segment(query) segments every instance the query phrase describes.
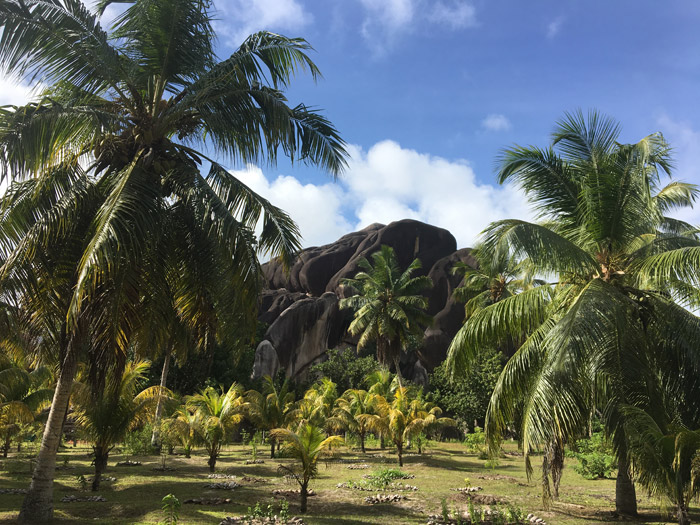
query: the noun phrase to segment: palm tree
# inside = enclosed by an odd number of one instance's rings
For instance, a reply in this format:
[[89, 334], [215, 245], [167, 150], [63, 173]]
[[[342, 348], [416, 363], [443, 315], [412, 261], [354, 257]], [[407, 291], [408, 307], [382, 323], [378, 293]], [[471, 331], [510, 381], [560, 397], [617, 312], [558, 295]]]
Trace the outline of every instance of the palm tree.
[[480, 350], [508, 336], [524, 341], [505, 367], [495, 388], [487, 413], [486, 430], [490, 445], [495, 448], [509, 425], [517, 419], [527, 464], [532, 451], [556, 440], [565, 444], [584, 433], [593, 407], [601, 407], [606, 430], [612, 438], [619, 460], [616, 506], [620, 514], [636, 514], [636, 499], [629, 469], [629, 445], [619, 407], [628, 403], [644, 408], [662, 398], [659, 389], [680, 388], [688, 376], [698, 372], [696, 342], [700, 336], [700, 320], [678, 304], [697, 305], [700, 262], [700, 241], [692, 226], [666, 215], [669, 211], [691, 205], [699, 192], [694, 185], [673, 181], [663, 187], [661, 175], [670, 171], [669, 147], [660, 134], [651, 135], [634, 144], [619, 144], [620, 125], [593, 112], [586, 117], [580, 113], [569, 114], [557, 124], [550, 148], [520, 147], [505, 150], [500, 159], [499, 182], [517, 182], [540, 214], [540, 222], [505, 220], [491, 224], [483, 234], [484, 250], [494, 254], [505, 251], [519, 260], [527, 259], [536, 274], [557, 276], [558, 283], [535, 287], [484, 307], [469, 318], [452, 342], [448, 356], [455, 374], [464, 373]]
[[[218, 279], [218, 289], [211, 289], [219, 315], [219, 328], [252, 324], [259, 273], [257, 250], [289, 260], [299, 245], [298, 230], [286, 214], [250, 190], [202, 150], [212, 150], [237, 163], [276, 162], [279, 150], [294, 160], [317, 165], [337, 176], [346, 163], [345, 145], [327, 118], [303, 105], [289, 106], [283, 93], [296, 73], [308, 70], [315, 79], [319, 71], [306, 53], [311, 48], [306, 41], [263, 32], [250, 36], [232, 56], [222, 61], [214, 54], [211, 4], [210, 0], [134, 0], [106, 32], [99, 23], [99, 13], [90, 12], [80, 0], [0, 0], [0, 63], [5, 73], [31, 80], [39, 76], [48, 87], [34, 103], [0, 111], [0, 178], [11, 176], [21, 184], [12, 191], [15, 202], [33, 197], [19, 186], [34, 179], [54, 196], [51, 204], [33, 215], [31, 223], [14, 223], [23, 234], [3, 239], [3, 268], [0, 272], [0, 289], [13, 276], [22, 280], [21, 265], [39, 264], [37, 248], [56, 240], [77, 217], [85, 217], [88, 232], [76, 258], [67, 308], [64, 346], [59, 349], [61, 374], [31, 485], [20, 516], [23, 521], [44, 522], [52, 516], [52, 483], [56, 448], [81, 345], [71, 343], [80, 317], [100, 297], [105, 321], [103, 330], [105, 352], [127, 353], [140, 300], [145, 296], [157, 300], [154, 308], [161, 313], [169, 307], [164, 281], [177, 269], [193, 277], [203, 275], [202, 289]], [[183, 313], [202, 309], [185, 288], [181, 296]], [[262, 229], [257, 240], [252, 230], [260, 222]], [[112, 2], [99, 1], [100, 12]], [[211, 340], [220, 334], [207, 332]]]
[[243, 396], [243, 388], [238, 384], [234, 383], [225, 393], [223, 387], [219, 390], [212, 387], [208, 387], [188, 400], [188, 405], [196, 409], [197, 431], [209, 455], [208, 464], [210, 471], [214, 472], [217, 459], [219, 457], [222, 445], [226, 442], [237, 425], [243, 420], [243, 416], [245, 400]]
[[197, 412], [193, 408], [186, 405], [180, 405], [174, 412], [165, 422], [174, 433], [184, 450], [186, 459], [191, 457], [191, 451], [197, 440], [197, 430], [199, 427], [199, 423], [197, 419]]
[[365, 416], [374, 414], [375, 395], [371, 394], [364, 390], [358, 389], [350, 389], [343, 393], [341, 397], [337, 399], [335, 408], [333, 411], [333, 416], [329, 421], [333, 426], [339, 429], [343, 429], [357, 434], [360, 439], [361, 450], [363, 454], [366, 453], [365, 446], [365, 439], [370, 430], [370, 426], [366, 420]]
[[93, 444], [95, 473], [92, 484], [92, 491], [99, 491], [101, 476], [106, 468], [110, 452], [114, 446], [122, 441], [128, 432], [152, 417], [154, 408], [159, 399], [168, 393], [162, 391], [161, 387], [154, 386], [139, 390], [147, 379], [147, 373], [150, 363], [144, 361], [128, 362], [119, 378], [109, 377], [106, 390], [97, 392], [87, 383], [76, 384], [72, 398], [73, 416], [81, 431]]
[[416, 258], [402, 273], [394, 251], [390, 246], [382, 245], [380, 251], [372, 255], [374, 266], [366, 259], [362, 259], [357, 265], [364, 270], [358, 273], [354, 279], [343, 279], [342, 284], [355, 290], [357, 294], [340, 300], [340, 308], [349, 308], [355, 311], [354, 318], [348, 329], [352, 335], [360, 335], [357, 349], [362, 349], [371, 342], [376, 343], [377, 358], [381, 365], [386, 367], [395, 366], [397, 375], [400, 375], [399, 360], [401, 351], [406, 348], [411, 338], [421, 336], [425, 328], [432, 322], [432, 318], [424, 311], [428, 304], [428, 299], [419, 294], [433, 284], [427, 276], [412, 277], [413, 273], [421, 267], [421, 262]]
[[292, 466], [280, 465], [280, 470], [289, 474], [296, 480], [300, 487], [300, 512], [305, 513], [307, 509], [308, 487], [310, 480], [316, 476], [318, 471], [318, 461], [324, 454], [329, 453], [333, 446], [343, 444], [343, 439], [339, 436], [326, 437], [322, 429], [306, 422], [300, 426], [296, 432], [288, 429], [273, 429], [270, 434], [276, 439], [284, 443], [283, 448], [286, 457], [292, 457], [296, 462]]
[[40, 367], [30, 371], [26, 369], [0, 357], [0, 441], [3, 457], [7, 457], [13, 437], [20, 431], [22, 425], [30, 424], [34, 422], [39, 412], [50, 403], [54, 389], [46, 385], [50, 379], [50, 371], [45, 367]]
[[[289, 383], [286, 379], [279, 390], [270, 376], [263, 376], [263, 393], [251, 389], [245, 393], [246, 400], [245, 407], [246, 415], [258, 429], [268, 431], [276, 428], [285, 427], [290, 423], [294, 404], [294, 392], [289, 390]], [[276, 440], [270, 436], [270, 458], [274, 458]]]

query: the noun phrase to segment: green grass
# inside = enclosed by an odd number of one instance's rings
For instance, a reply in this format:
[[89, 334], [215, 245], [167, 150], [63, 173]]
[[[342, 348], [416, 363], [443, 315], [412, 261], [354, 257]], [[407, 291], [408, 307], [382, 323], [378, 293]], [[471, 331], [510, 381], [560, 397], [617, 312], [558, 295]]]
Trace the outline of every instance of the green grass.
[[[312, 487], [318, 494], [309, 498], [309, 511], [304, 520], [310, 524], [425, 524], [428, 514], [440, 514], [441, 500], [445, 498], [450, 508], [467, 509], [467, 497], [450, 490], [465, 485], [464, 478], [469, 478], [471, 484], [484, 487], [479, 496], [492, 496], [536, 514], [551, 524], [580, 525], [613, 522], [615, 480], [586, 480], [572, 470], [576, 460], [567, 460], [558, 501], [548, 510], [541, 509], [541, 482], [537, 475], [529, 483], [526, 478], [523, 458], [509, 455], [494, 468], [488, 468], [475, 454], [467, 454], [463, 445], [456, 443], [435, 443], [421, 455], [408, 454], [402, 470], [416, 477], [405, 482], [419, 487], [419, 492], [405, 492], [409, 499], [399, 504], [366, 505], [362, 502], [369, 492], [336, 488], [337, 483], [351, 480], [358, 482], [377, 469], [397, 466], [391, 450], [370, 449], [367, 455], [347, 449], [339, 451], [338, 458], [345, 462], [322, 463]], [[250, 456], [250, 447], [232, 446], [226, 449], [217, 465], [217, 472], [241, 476], [246, 475], [267, 479], [268, 483], [247, 483], [232, 492], [206, 489], [208, 469], [204, 455], [168, 457], [166, 465], [177, 470], [170, 472], [157, 472], [152, 469], [161, 465], [160, 457], [130, 457], [143, 463], [141, 467], [116, 467], [114, 463], [128, 458], [122, 454], [112, 454], [107, 475], [117, 477], [117, 482], [106, 482], [98, 493], [108, 500], [104, 503], [61, 503], [60, 498], [68, 494], [81, 494], [78, 476], [90, 477], [92, 473], [87, 447], [61, 449], [58, 466], [67, 458], [70, 468], [57, 471], [54, 497], [56, 522], [61, 524], [80, 523], [118, 524], [155, 523], [162, 519], [161, 499], [170, 492], [182, 501], [196, 497], [230, 497], [234, 503], [221, 506], [182, 505], [179, 523], [217, 523], [225, 516], [243, 514], [258, 501], [266, 505], [272, 500], [272, 489], [296, 489], [296, 485], [279, 476], [277, 466], [290, 460], [272, 460], [259, 453], [266, 463], [259, 465], [243, 465]], [[12, 456], [0, 462], [0, 488], [27, 487], [30, 477], [30, 458]], [[639, 488], [641, 523], [671, 523], [671, 516], [654, 501], [646, 497]], [[0, 495], [0, 523], [12, 522], [21, 504], [23, 495]], [[349, 470], [345, 461], [370, 464], [368, 470]], [[290, 515], [298, 514], [298, 500], [291, 498]], [[695, 513], [693, 520], [700, 519], [700, 514]], [[515, 446], [509, 445], [508, 450], [515, 451]], [[95, 494], [88, 490], [84, 495]]]

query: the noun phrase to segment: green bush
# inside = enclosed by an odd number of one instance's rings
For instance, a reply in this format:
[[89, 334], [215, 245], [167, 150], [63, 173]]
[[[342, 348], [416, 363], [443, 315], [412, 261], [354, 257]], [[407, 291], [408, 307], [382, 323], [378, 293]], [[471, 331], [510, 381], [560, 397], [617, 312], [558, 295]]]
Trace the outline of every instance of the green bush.
[[611, 478], [613, 473], [617, 468], [617, 461], [611, 446], [605, 439], [602, 433], [595, 433], [588, 439], [580, 440], [576, 442], [575, 451], [570, 454], [579, 461], [578, 465], [574, 466], [574, 470], [583, 477], [587, 479], [596, 479]]
[[150, 455], [155, 453], [151, 444], [152, 432], [152, 426], [149, 424], [145, 424], [142, 428], [129, 432], [126, 436], [123, 442], [125, 453], [129, 455]]

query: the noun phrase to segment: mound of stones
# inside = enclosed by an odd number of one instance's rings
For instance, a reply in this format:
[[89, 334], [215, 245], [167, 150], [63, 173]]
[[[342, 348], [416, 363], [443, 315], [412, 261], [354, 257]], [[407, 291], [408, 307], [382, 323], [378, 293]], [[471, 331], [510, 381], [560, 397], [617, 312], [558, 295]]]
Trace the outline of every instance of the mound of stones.
[[214, 473], [212, 474], [208, 474], [207, 477], [209, 479], [236, 479], [236, 476], [234, 475], [225, 474], [221, 473]]
[[[416, 475], [404, 473], [398, 476], [395, 476], [395, 479], [414, 479]], [[366, 474], [362, 476], [364, 477], [363, 478], [367, 479], [371, 479], [375, 476], [371, 474]]]
[[251, 459], [245, 461], [245, 465], [260, 464], [264, 464], [264, 460], [260, 459]]
[[61, 502], [67, 503], [68, 502], [106, 502], [107, 500], [103, 497], [98, 495], [94, 496], [81, 496], [67, 495], [61, 498]]
[[452, 490], [463, 493], [472, 493], [477, 492], [483, 490], [482, 487], [478, 486], [472, 486], [468, 487], [463, 487], [452, 489]]
[[543, 519], [536, 516], [530, 513], [529, 513], [526, 518], [529, 523], [540, 525], [546, 525], [546, 523]]
[[405, 495], [399, 494], [394, 494], [388, 495], [382, 494], [378, 494], [374, 496], [369, 496], [364, 499], [365, 503], [372, 505], [376, 504], [387, 503], [393, 503], [408, 499]]
[[210, 505], [218, 505], [229, 504], [232, 500], [229, 498], [206, 498], [194, 498], [188, 499], [183, 502], [185, 504]]
[[337, 488], [341, 488], [361, 491], [372, 492], [376, 492], [377, 490], [392, 491], [390, 490], [407, 491], [419, 491], [418, 487], [411, 485], [400, 483], [392, 483], [383, 488], [379, 489], [375, 486], [366, 486], [359, 484], [351, 482], [345, 482], [337, 484]]
[[366, 464], [351, 464], [346, 466], [347, 469], [354, 470], [361, 470], [368, 469], [369, 465], [365, 463]]
[[28, 490], [29, 489], [23, 488], [0, 488], [0, 494], [9, 494], [14, 495], [23, 494], [27, 494]]
[[[296, 496], [300, 495], [300, 489], [274, 489], [271, 493], [275, 496], [281, 496], [285, 497], [290, 496]], [[313, 489], [309, 489], [306, 496], [315, 496], [316, 494]]]
[[116, 466], [121, 466], [130, 467], [141, 466], [142, 464], [141, 462], [135, 461], [127, 460], [120, 462], [116, 463]]
[[267, 479], [254, 477], [250, 476], [242, 476], [241, 480], [248, 483], [267, 483], [268, 481]]
[[[106, 476], [102, 475], [100, 478], [100, 482], [116, 482], [117, 478], [116, 477]], [[92, 483], [93, 479], [93, 478], [88, 476], [87, 481]]]
[[302, 518], [296, 517], [283, 521], [276, 516], [271, 518], [264, 518], [250, 519], [246, 517], [227, 517], [221, 521], [219, 525], [304, 525], [305, 523]]
[[208, 489], [219, 490], [233, 490], [240, 487], [241, 485], [235, 481], [226, 481], [224, 482], [210, 483], [204, 486]]

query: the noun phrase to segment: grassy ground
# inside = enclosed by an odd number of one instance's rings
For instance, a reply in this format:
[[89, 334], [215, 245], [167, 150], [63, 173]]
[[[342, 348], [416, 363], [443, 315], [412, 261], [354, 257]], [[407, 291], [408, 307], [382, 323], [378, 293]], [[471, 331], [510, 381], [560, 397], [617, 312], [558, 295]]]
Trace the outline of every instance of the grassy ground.
[[[308, 524], [425, 524], [428, 514], [439, 514], [443, 497], [450, 508], [467, 509], [467, 498], [451, 489], [465, 485], [464, 478], [469, 478], [471, 485], [481, 486], [480, 499], [492, 497], [542, 517], [550, 524], [577, 524], [614, 523], [614, 480], [585, 480], [570, 467], [575, 460], [567, 460], [558, 501], [548, 510], [542, 509], [540, 479], [526, 480], [523, 458], [514, 455], [501, 459], [495, 468], [489, 468], [473, 454], [466, 454], [463, 445], [455, 443], [435, 443], [422, 455], [406, 456], [403, 470], [416, 476], [406, 482], [419, 488], [418, 492], [407, 492], [408, 500], [401, 503], [365, 505], [363, 499], [373, 493], [337, 488], [338, 483], [351, 480], [360, 481], [362, 476], [382, 467], [395, 467], [395, 459], [390, 450], [369, 449], [367, 456], [345, 449], [338, 454], [341, 461], [322, 464], [313, 486], [318, 495], [309, 498], [309, 511], [305, 519]], [[110, 467], [106, 475], [116, 477], [117, 482], [105, 482], [98, 493], [106, 498], [107, 502], [63, 503], [59, 500], [66, 495], [91, 495], [95, 493], [81, 491], [77, 478], [81, 475], [92, 476], [88, 448], [61, 449], [58, 465], [64, 467], [57, 471], [54, 497], [56, 522], [63, 524], [92, 522], [113, 524], [156, 523], [164, 518], [160, 508], [162, 497], [171, 492], [181, 501], [196, 497], [229, 497], [233, 503], [220, 506], [182, 505], [180, 523], [218, 523], [223, 517], [243, 514], [258, 501], [267, 505], [272, 499], [271, 490], [298, 488], [278, 474], [277, 466], [289, 460], [271, 460], [261, 453], [266, 463], [258, 465], [245, 465], [244, 461], [250, 458], [250, 447], [230, 446], [217, 464], [217, 472], [265, 479], [267, 483], [244, 483], [234, 491], [208, 490], [203, 486], [212, 481], [207, 479], [208, 469], [205, 458], [198, 454], [187, 460], [182, 456], [167, 457], [166, 465], [174, 471], [159, 472], [152, 469], [162, 465], [159, 457], [128, 458], [143, 462], [141, 467], [118, 467], [114, 464], [127, 458], [119, 453], [110, 457]], [[30, 458], [12, 457], [0, 461], [0, 488], [27, 487], [30, 476]], [[655, 502], [639, 494], [642, 523], [670, 523], [670, 516]], [[11, 522], [17, 515], [23, 496], [0, 494], [0, 522]], [[366, 463], [371, 467], [366, 470], [350, 470], [347, 462]], [[298, 513], [298, 500], [290, 498], [290, 515]], [[696, 513], [693, 518], [696, 522], [700, 516]]]

